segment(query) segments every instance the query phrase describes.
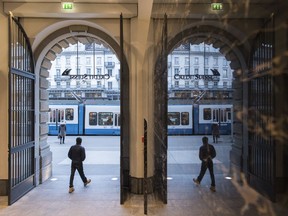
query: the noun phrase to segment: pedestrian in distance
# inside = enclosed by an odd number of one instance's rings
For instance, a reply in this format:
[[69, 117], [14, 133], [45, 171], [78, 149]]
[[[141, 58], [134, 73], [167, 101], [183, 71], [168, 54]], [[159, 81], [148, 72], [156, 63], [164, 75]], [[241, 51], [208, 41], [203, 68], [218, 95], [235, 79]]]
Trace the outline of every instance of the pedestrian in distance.
[[58, 137], [60, 140], [60, 144], [65, 143], [66, 129], [66, 125], [64, 121], [63, 120], [60, 124], [58, 131]]
[[212, 129], [213, 143], [217, 143], [218, 141], [218, 139], [220, 134], [219, 130], [219, 126], [217, 122], [213, 122], [215, 123], [212, 123], [212, 127], [211, 125]]
[[74, 186], [73, 184], [75, 172], [77, 170], [83, 182], [85, 187], [91, 182], [91, 179], [87, 179], [84, 173], [83, 165], [83, 161], [84, 161], [86, 157], [85, 149], [82, 145], [81, 147], [82, 142], [82, 138], [81, 137], [77, 137], [76, 140], [76, 144], [70, 147], [68, 154], [68, 156], [71, 160], [71, 171], [69, 185], [69, 193], [72, 193], [74, 190]]
[[193, 180], [196, 185], [200, 185], [201, 181], [203, 178], [206, 172], [207, 168], [208, 168], [210, 175], [211, 181], [211, 185], [210, 190], [214, 192], [216, 192], [215, 179], [213, 168], [213, 160], [216, 156], [216, 152], [214, 146], [208, 143], [208, 137], [204, 136], [202, 139], [202, 145], [199, 149], [199, 158], [201, 161], [201, 168], [199, 176], [198, 175], [197, 179], [193, 178]]

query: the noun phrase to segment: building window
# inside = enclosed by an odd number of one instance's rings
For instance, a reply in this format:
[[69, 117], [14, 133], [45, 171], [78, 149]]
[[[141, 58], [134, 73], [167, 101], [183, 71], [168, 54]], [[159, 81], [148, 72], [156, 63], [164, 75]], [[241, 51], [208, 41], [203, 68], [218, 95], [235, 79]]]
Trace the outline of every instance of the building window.
[[224, 58], [223, 59], [223, 66], [227, 66], [228, 64], [227, 60]]
[[90, 89], [91, 85], [91, 81], [87, 81], [86, 84], [87, 82], [87, 87], [89, 87]]
[[195, 51], [200, 51], [200, 46], [199, 45], [195, 45], [194, 48]]
[[178, 75], [179, 73], [179, 68], [174, 68], [174, 75]]
[[190, 61], [189, 62], [189, 57], [185, 57], [185, 65], [189, 65]]
[[102, 58], [101, 57], [97, 57], [96, 65], [97, 63], [97, 65], [101, 65], [102, 63]]
[[97, 81], [97, 87], [100, 88], [101, 88], [101, 81]]
[[190, 82], [189, 81], [185, 81], [185, 87], [188, 88], [189, 88], [189, 84]]
[[57, 87], [60, 87], [61, 86], [61, 82], [59, 81], [56, 82]]
[[208, 81], [205, 80], [204, 83], [205, 88], [208, 88]]
[[71, 57], [70, 56], [66, 56], [66, 65], [70, 65], [71, 63]]
[[86, 73], [87, 75], [91, 75], [91, 68], [86, 68]]
[[111, 78], [112, 74], [112, 69], [108, 69], [108, 74]]
[[77, 68], [76, 71], [77, 71], [77, 75], [81, 74], [80, 73], [80, 68]]
[[69, 88], [70, 88], [70, 81], [66, 81], [66, 87]]
[[218, 81], [214, 81], [213, 85], [214, 83], [214, 87], [217, 87], [218, 85]]
[[101, 75], [101, 68], [97, 68], [97, 75]]
[[86, 65], [91, 65], [91, 57], [86, 57]]
[[56, 75], [58, 78], [61, 74], [61, 70], [60, 69], [56, 69]]
[[208, 75], [208, 69], [206, 67], [204, 70], [204, 75]]
[[226, 88], [227, 88], [227, 82], [223, 82], [223, 87]]
[[194, 86], [196, 87], [200, 86], [199, 85], [198, 81], [194, 81]]
[[80, 81], [77, 80], [76, 83], [76, 87], [79, 88], [80, 86]]
[[79, 66], [81, 62], [80, 61], [80, 57], [76, 57], [76, 61]]
[[174, 84], [177, 89], [179, 86], [179, 81], [175, 81], [175, 82]]
[[199, 57], [195, 57], [194, 60], [194, 64], [197, 65], [199, 64]]
[[179, 57], [174, 57], [174, 63], [175, 65], [179, 65]]
[[61, 65], [60, 57], [57, 57], [56, 60], [56, 65], [59, 66]]
[[108, 82], [108, 89], [112, 89], [112, 82]]
[[185, 75], [190, 75], [190, 71], [188, 67], [185, 67]]
[[223, 69], [222, 74], [223, 72], [223, 78], [228, 78], [228, 74], [227, 69]]
[[194, 73], [195, 75], [199, 74], [199, 69], [197, 68], [194, 69]]
[[219, 58], [215, 57], [214, 56], [213, 61], [214, 66], [217, 66], [218, 64], [218, 59]]
[[205, 65], [208, 65], [208, 57], [205, 57], [204, 62]]

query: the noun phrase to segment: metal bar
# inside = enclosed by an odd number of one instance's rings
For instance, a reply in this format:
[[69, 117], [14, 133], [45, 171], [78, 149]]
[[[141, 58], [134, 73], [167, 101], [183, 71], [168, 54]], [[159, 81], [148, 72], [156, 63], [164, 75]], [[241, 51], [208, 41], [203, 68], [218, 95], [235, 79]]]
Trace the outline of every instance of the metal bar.
[[147, 170], [147, 122], [145, 118], [144, 120], [144, 214], [147, 215], [148, 198], [148, 187]]

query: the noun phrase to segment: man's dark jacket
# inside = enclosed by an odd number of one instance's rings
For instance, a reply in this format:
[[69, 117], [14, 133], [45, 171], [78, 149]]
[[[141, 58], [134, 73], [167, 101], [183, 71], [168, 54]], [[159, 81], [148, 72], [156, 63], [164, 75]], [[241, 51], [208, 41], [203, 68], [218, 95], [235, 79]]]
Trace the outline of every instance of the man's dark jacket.
[[78, 144], [71, 146], [70, 149], [68, 153], [68, 157], [74, 162], [81, 162], [85, 160], [86, 156], [85, 152], [85, 148], [80, 145], [76, 145]]

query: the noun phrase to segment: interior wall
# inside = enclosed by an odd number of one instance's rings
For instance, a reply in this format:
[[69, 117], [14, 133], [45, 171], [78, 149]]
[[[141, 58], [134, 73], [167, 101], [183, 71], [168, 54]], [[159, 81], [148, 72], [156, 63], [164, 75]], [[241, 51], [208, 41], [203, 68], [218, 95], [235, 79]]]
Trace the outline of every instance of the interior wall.
[[7, 15], [2, 13], [3, 9], [3, 4], [0, 4], [0, 27], [1, 25], [0, 38], [1, 38], [0, 43], [1, 50], [0, 55], [0, 111], [1, 115], [0, 116], [0, 123], [1, 121], [0, 130], [0, 135], [1, 139], [0, 144], [0, 195], [7, 195], [8, 191], [8, 137], [9, 139], [8, 132], [8, 124], [9, 126], [8, 119], [9, 115], [8, 112], [9, 108], [8, 104], [9, 82], [9, 70], [8, 65], [9, 59], [8, 44], [8, 19]]

